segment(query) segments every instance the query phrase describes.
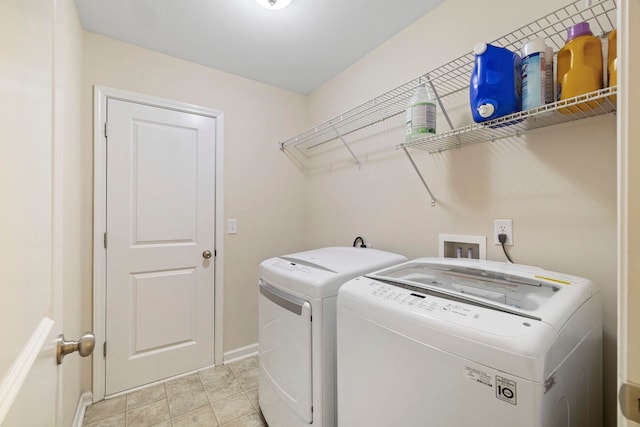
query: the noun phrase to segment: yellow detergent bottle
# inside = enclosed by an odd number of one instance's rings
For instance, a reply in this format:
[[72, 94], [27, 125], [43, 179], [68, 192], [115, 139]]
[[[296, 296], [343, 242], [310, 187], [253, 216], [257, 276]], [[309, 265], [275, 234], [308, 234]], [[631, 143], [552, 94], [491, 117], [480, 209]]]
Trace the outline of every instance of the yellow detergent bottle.
[[[615, 29], [609, 33], [608, 38], [608, 85], [609, 87], [617, 85], [617, 49], [616, 45], [617, 41], [617, 30]], [[610, 98], [614, 105], [616, 102], [616, 95], [612, 95]]]
[[[568, 29], [567, 41], [564, 47], [559, 50], [557, 57], [557, 99], [562, 100], [571, 98], [604, 88], [603, 87], [603, 69], [602, 44], [599, 38], [593, 35], [587, 22], [581, 22]], [[558, 110], [564, 114], [597, 108], [601, 101], [597, 100]]]

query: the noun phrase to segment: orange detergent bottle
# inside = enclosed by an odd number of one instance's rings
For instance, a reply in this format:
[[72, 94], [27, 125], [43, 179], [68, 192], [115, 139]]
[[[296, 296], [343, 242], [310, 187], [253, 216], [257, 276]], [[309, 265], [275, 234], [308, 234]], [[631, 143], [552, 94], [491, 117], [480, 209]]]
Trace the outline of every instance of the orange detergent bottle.
[[[602, 44], [599, 38], [593, 35], [587, 22], [581, 22], [568, 29], [567, 41], [564, 47], [559, 50], [557, 57], [557, 99], [562, 100], [571, 98], [601, 89], [603, 85], [603, 67]], [[602, 101], [598, 100], [558, 110], [564, 114], [597, 108]]]
[[[617, 45], [616, 47], [617, 39], [617, 30], [615, 29], [609, 33], [608, 38], [608, 85], [609, 87], [617, 85]], [[616, 103], [616, 95], [612, 95], [610, 98], [613, 103]]]

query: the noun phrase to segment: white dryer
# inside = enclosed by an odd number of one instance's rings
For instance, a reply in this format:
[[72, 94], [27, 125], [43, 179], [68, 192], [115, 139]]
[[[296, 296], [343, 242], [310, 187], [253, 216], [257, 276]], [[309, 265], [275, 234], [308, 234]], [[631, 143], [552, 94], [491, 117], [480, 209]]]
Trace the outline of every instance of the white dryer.
[[438, 258], [422, 258], [354, 279], [341, 287], [337, 301], [338, 365], [338, 424], [342, 427], [375, 426], [430, 427], [495, 427], [598, 427], [602, 425], [602, 326], [601, 303], [598, 289], [588, 280], [531, 267], [485, 261]]
[[263, 415], [270, 426], [277, 427], [315, 426], [332, 427], [336, 425], [336, 300], [339, 287], [347, 281], [362, 274], [406, 261], [405, 256], [373, 249], [350, 247], [329, 247], [273, 258], [262, 262], [260, 266], [259, 295], [259, 402]]

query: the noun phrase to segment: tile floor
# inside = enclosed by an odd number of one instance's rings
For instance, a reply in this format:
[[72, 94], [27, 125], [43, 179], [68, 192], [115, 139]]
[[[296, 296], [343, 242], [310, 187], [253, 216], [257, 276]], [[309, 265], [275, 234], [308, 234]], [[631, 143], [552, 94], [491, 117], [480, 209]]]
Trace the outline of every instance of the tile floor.
[[170, 427], [266, 427], [267, 425], [260, 413], [258, 403], [258, 357], [249, 357], [233, 363], [200, 371], [191, 375], [175, 379], [118, 397], [93, 404], [87, 408], [83, 425], [87, 427], [141, 427], [145, 426]]

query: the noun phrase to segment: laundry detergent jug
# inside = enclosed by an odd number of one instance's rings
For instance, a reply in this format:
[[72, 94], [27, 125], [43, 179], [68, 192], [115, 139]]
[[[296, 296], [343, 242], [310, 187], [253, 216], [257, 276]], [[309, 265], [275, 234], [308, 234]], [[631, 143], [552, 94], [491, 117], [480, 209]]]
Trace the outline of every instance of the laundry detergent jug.
[[[562, 100], [571, 98], [601, 89], [603, 85], [603, 65], [602, 44], [599, 38], [593, 35], [587, 22], [581, 22], [568, 29], [566, 45], [559, 50], [557, 57], [557, 100]], [[559, 109], [563, 113], [576, 112], [585, 109], [597, 108], [601, 101], [592, 101], [588, 103], [573, 107]]]
[[[607, 64], [608, 85], [609, 87], [617, 85], [617, 45], [616, 47], [617, 39], [617, 31], [615, 28], [608, 36], [608, 55]], [[610, 96], [610, 100], [615, 104], [617, 99], [615, 95]]]
[[474, 48], [475, 59], [470, 84], [470, 102], [472, 114], [474, 121], [479, 123], [517, 112], [521, 110], [521, 59], [519, 55], [505, 48], [485, 43], [478, 43]]

